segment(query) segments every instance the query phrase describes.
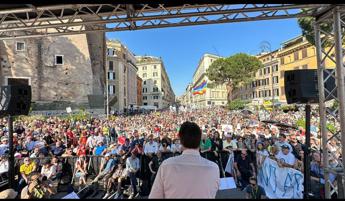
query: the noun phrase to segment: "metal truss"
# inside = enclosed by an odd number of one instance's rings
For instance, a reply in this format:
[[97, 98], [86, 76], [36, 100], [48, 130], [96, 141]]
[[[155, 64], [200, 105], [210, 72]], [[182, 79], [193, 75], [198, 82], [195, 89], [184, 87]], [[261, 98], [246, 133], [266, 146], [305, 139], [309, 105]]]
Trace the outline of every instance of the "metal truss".
[[[329, 182], [328, 181], [330, 171], [331, 173], [340, 173], [336, 170], [329, 167], [329, 159], [338, 159], [329, 149], [330, 146], [335, 146], [329, 144], [330, 140], [335, 139], [337, 140], [337, 147], [332, 147], [342, 151], [342, 161], [339, 161], [342, 174], [344, 173], [345, 162], [344, 158], [345, 154], [345, 134], [345, 90], [344, 77], [345, 73], [344, 58], [344, 48], [343, 44], [345, 33], [345, 24], [344, 20], [345, 14], [345, 7], [337, 5], [328, 9], [326, 9], [316, 17], [314, 25], [316, 50], [317, 55], [318, 73], [319, 102], [320, 118], [320, 124], [321, 128], [323, 157], [322, 158], [325, 169], [325, 181], [327, 181], [325, 187], [325, 193], [328, 200], [334, 193], [345, 192], [341, 189]], [[328, 136], [327, 123], [327, 119], [329, 119], [334, 117], [335, 125], [339, 129], [334, 133]], [[334, 109], [326, 107], [325, 100], [330, 96], [335, 99], [339, 103], [339, 107]], [[336, 88], [329, 91], [325, 88], [326, 81], [332, 77], [336, 79]], [[336, 68], [332, 70], [325, 70], [325, 62], [327, 58], [328, 59], [335, 63]], [[337, 96], [334, 96], [333, 92], [337, 91]], [[328, 74], [324, 77], [324, 73]], [[332, 187], [332, 192], [330, 187]]]
[[33, 5], [27, 5], [23, 8], [9, 8], [5, 10], [0, 8], [0, 39], [26, 38], [35, 37], [50, 36], [67, 35], [101, 31], [106, 32], [171, 27], [197, 25], [236, 22], [292, 18], [310, 16], [314, 16], [318, 8], [328, 7], [328, 4], [182, 4], [178, 5], [166, 4], [73, 4], [69, 5], [53, 5], [37, 7]]

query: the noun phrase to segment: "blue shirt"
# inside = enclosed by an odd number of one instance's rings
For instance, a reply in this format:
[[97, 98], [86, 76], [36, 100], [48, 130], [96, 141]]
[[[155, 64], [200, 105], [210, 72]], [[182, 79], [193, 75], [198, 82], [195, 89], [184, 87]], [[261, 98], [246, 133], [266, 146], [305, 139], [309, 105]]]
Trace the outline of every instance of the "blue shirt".
[[115, 164], [115, 160], [111, 158], [111, 159], [108, 160], [105, 168], [104, 171], [108, 171], [107, 172], [111, 170], [111, 169]]
[[[316, 176], [316, 177], [320, 178], [320, 182], [321, 184], [325, 184], [324, 177], [324, 169], [320, 167], [317, 163], [313, 162], [312, 164], [311, 162], [311, 172], [315, 174]], [[329, 181], [331, 182], [335, 182], [333, 181], [337, 178], [336, 177], [334, 174], [330, 173], [329, 173]]]
[[31, 151], [33, 150], [36, 144], [36, 141], [32, 141], [27, 143], [26, 144], [26, 150]]
[[64, 148], [62, 145], [59, 147], [54, 146], [51, 150], [54, 155], [57, 156], [61, 156], [64, 152]]
[[95, 155], [97, 155], [97, 156], [102, 154], [102, 152], [106, 149], [106, 145], [102, 145], [104, 146], [97, 146], [95, 151]]

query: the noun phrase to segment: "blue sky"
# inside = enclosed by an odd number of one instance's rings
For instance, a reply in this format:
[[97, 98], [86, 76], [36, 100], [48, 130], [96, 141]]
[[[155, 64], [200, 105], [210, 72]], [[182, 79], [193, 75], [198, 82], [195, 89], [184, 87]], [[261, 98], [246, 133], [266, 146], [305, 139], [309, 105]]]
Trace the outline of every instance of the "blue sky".
[[279, 48], [281, 43], [297, 36], [301, 34], [301, 30], [299, 27], [296, 19], [286, 19], [282, 20], [274, 20], [250, 22], [231, 23], [182, 27], [164, 28], [143, 30], [115, 32], [107, 32], [108, 39], [118, 39], [132, 51], [135, 55], [149, 55], [162, 57], [164, 63], [173, 89], [177, 96], [182, 95], [188, 83], [192, 81], [192, 77], [195, 70], [200, 59], [204, 53], [209, 53], [224, 56], [229, 56], [241, 52], [249, 54], [255, 54], [260, 52], [260, 45], [263, 41], [267, 41], [271, 44], [272, 50]]

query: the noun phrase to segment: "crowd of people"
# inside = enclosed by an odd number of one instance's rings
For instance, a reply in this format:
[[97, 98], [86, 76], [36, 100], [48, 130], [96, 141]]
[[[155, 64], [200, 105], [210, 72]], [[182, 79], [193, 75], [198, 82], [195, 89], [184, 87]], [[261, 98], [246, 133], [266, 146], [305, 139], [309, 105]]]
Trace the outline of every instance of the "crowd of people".
[[[244, 114], [239, 111], [232, 111], [219, 107], [176, 112], [170, 111], [162, 111], [130, 116], [117, 116], [109, 120], [97, 118], [86, 119], [79, 121], [54, 117], [44, 119], [20, 120], [15, 121], [14, 128], [14, 143], [16, 163], [16, 172], [18, 176], [18, 185], [16, 190], [22, 198], [49, 198], [56, 194], [60, 184], [73, 183], [78, 192], [90, 185], [97, 185], [105, 191], [103, 198], [117, 198], [127, 194], [132, 198], [139, 196], [147, 196], [150, 192], [161, 163], [168, 158], [182, 154], [183, 149], [178, 134], [181, 124], [186, 121], [195, 122], [202, 129], [202, 138], [200, 144], [200, 152], [201, 156], [216, 163], [219, 168], [220, 178], [227, 177], [234, 177], [239, 188], [247, 192], [247, 197], [258, 198], [264, 197], [264, 193], [250, 195], [250, 189], [257, 188], [256, 176], [266, 157], [276, 160], [281, 167], [294, 168], [303, 172], [303, 166], [305, 135], [305, 129], [285, 125], [294, 125], [298, 119], [304, 115], [302, 111], [298, 111], [285, 113], [277, 110], [264, 120], [259, 113]], [[318, 114], [314, 113], [312, 120], [311, 156], [312, 160], [311, 170], [314, 194], [323, 198], [324, 173], [321, 157], [321, 139], [318, 127]], [[8, 170], [8, 134], [7, 119], [0, 119], [0, 172], [1, 178], [6, 178]], [[330, 166], [337, 167], [342, 154], [335, 147], [337, 141], [334, 139], [329, 142], [330, 150]], [[335, 184], [335, 175], [331, 174], [329, 180]], [[280, 122], [281, 126], [265, 120]], [[95, 190], [95, 195], [101, 191]]]

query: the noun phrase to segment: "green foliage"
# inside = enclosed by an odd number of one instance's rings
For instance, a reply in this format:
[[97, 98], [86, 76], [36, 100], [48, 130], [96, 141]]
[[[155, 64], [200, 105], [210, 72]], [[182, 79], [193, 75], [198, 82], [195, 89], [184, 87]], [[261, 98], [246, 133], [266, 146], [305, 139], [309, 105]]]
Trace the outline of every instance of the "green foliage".
[[86, 119], [90, 119], [91, 117], [91, 115], [86, 111], [81, 109], [78, 113], [69, 115], [62, 118], [69, 120], [70, 121], [81, 121]]
[[295, 106], [297, 105], [283, 105], [279, 108], [284, 112], [293, 111], [298, 111], [297, 107]]
[[[300, 27], [302, 30], [302, 35], [306, 37], [307, 41], [313, 45], [315, 45], [314, 29], [313, 24], [315, 22], [315, 18], [313, 17], [301, 17], [303, 18], [298, 18], [298, 23]], [[326, 30], [327, 32], [331, 32], [332, 30], [332, 26], [329, 24], [321, 24], [320, 26], [322, 30]], [[323, 44], [324, 47], [328, 47], [331, 44], [329, 40], [325, 40], [327, 41]], [[305, 8], [304, 11], [306, 11]]]
[[230, 101], [228, 105], [228, 109], [231, 110], [239, 110], [244, 109], [249, 102], [250, 101], [239, 100], [241, 99], [236, 99], [231, 101]]
[[334, 110], [338, 108], [339, 106], [339, 102], [336, 100], [334, 100], [333, 105], [332, 103], [331, 109]]
[[[304, 130], [306, 127], [306, 123], [305, 118], [301, 118], [296, 121], [296, 125], [299, 127], [302, 127]], [[326, 126], [327, 129], [334, 134], [334, 132], [335, 134], [337, 130], [336, 128], [333, 124], [329, 123], [327, 123]]]
[[241, 83], [247, 83], [251, 81], [254, 76], [256, 71], [263, 65], [256, 57], [248, 55], [244, 53], [239, 53], [232, 56], [225, 58], [220, 58], [213, 62], [207, 70], [207, 75], [209, 79], [217, 84], [223, 84], [225, 83], [233, 85], [231, 86], [236, 86]]
[[301, 118], [296, 121], [296, 125], [299, 127], [301, 127], [305, 129], [305, 127], [306, 123], [305, 118]]
[[334, 124], [329, 123], [328, 122], [326, 126], [329, 131], [334, 134], [338, 131], [337, 130]]
[[43, 121], [47, 119], [47, 117], [43, 115], [32, 115], [28, 116], [24, 115], [19, 115], [21, 116], [15, 116], [14, 121], [24, 121], [24, 122], [26, 121], [31, 122], [35, 120], [43, 120]]

